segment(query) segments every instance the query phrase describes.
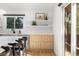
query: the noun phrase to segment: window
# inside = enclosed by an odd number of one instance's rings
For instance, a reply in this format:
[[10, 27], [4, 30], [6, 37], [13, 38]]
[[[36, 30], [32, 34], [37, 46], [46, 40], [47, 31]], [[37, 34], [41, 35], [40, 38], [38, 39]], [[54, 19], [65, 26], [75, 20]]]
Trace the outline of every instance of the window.
[[23, 28], [23, 21], [22, 23], [23, 17], [17, 17], [17, 19], [15, 21], [15, 28], [18, 29]]
[[23, 27], [23, 18], [24, 17], [20, 16], [15, 17], [17, 16], [11, 17], [12, 16], [9, 17], [8, 15], [7, 20], [7, 28], [10, 29], [22, 29]]
[[7, 17], [7, 27], [8, 29], [13, 28], [14, 28], [14, 17]]

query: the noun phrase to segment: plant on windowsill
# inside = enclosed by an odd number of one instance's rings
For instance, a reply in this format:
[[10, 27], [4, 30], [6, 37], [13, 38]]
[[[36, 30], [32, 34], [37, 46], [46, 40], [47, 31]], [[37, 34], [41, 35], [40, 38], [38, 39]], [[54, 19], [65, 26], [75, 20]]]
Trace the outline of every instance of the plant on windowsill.
[[15, 33], [15, 32], [14, 28], [11, 28], [12, 32]]

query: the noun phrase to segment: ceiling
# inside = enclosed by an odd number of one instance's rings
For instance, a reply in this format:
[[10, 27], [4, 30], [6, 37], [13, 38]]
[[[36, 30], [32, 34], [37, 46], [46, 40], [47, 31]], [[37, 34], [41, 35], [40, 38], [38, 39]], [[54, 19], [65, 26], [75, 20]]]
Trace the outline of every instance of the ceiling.
[[12, 10], [24, 10], [31, 9], [35, 9], [40, 7], [41, 9], [41, 7], [44, 8], [53, 8], [55, 4], [56, 3], [0, 3], [0, 9], [3, 10], [7, 10], [5, 11]]

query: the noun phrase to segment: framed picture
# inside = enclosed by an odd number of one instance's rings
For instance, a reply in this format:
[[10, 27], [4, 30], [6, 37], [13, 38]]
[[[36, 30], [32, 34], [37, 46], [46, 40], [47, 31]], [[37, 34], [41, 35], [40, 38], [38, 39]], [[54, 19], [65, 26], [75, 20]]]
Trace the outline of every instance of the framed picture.
[[45, 13], [36, 13], [35, 15], [35, 19], [38, 20], [48, 20], [47, 14]]

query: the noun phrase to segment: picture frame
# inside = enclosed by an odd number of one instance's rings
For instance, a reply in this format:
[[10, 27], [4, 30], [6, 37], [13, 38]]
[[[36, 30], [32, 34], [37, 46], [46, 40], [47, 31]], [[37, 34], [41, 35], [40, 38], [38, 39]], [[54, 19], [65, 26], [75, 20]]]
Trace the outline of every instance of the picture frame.
[[35, 19], [38, 20], [48, 20], [48, 18], [46, 13], [35, 13]]

